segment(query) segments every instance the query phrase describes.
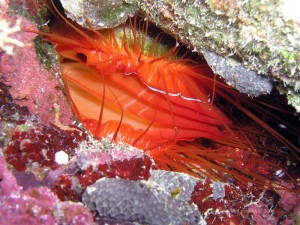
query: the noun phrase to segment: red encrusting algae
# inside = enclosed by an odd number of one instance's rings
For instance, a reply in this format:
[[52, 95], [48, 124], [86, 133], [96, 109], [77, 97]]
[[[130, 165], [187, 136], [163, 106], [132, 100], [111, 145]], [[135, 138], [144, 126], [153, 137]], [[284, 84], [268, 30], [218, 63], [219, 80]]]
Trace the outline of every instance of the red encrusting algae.
[[[217, 106], [219, 97], [224, 99], [251, 119], [292, 150], [300, 150], [272, 129], [242, 105], [243, 96], [216, 79], [214, 75], [206, 64], [198, 64], [188, 59], [178, 56], [178, 45], [157, 56], [160, 36], [156, 37], [148, 49], [144, 50], [145, 46], [149, 46], [147, 34], [148, 23], [142, 23], [136, 18], [129, 20], [129, 25], [125, 25], [120, 28], [95, 31], [91, 25], [90, 30], [81, 28], [64, 18], [54, 6], [57, 19], [61, 22], [62, 28], [49, 30], [50, 32], [38, 32], [54, 45], [61, 57], [62, 77], [66, 86], [66, 91], [73, 110], [79, 119], [96, 138], [109, 138], [113, 141], [122, 141], [149, 152], [160, 168], [176, 170], [199, 176], [204, 170], [206, 175], [219, 179], [223, 176], [219, 173], [227, 173], [242, 181], [250, 181], [260, 186], [269, 188], [275, 186], [283, 188], [284, 186], [271, 181], [270, 177], [256, 174], [253, 168], [236, 165], [235, 162], [241, 159], [237, 153], [233, 159], [231, 152], [248, 150], [254, 154], [261, 144], [250, 141], [247, 133], [240, 127], [236, 121], [231, 121]], [[268, 163], [260, 158], [259, 163], [264, 163], [271, 166], [273, 170], [266, 173], [270, 174], [281, 168], [274, 163]], [[197, 142], [197, 138], [208, 139], [211, 143], [206, 147]], [[142, 27], [142, 31], [137, 31], [137, 27]], [[255, 159], [249, 159], [252, 163]]]

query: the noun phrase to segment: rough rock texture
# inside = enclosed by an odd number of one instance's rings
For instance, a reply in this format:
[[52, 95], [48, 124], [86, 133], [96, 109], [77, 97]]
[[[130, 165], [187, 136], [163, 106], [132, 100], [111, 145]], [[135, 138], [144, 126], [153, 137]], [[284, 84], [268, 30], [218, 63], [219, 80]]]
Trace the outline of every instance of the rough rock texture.
[[194, 225], [199, 224], [202, 219], [201, 215], [195, 206], [184, 201], [173, 199], [169, 193], [163, 187], [151, 182], [136, 182], [127, 180], [102, 178], [88, 188], [83, 196], [83, 202], [91, 209], [96, 211], [99, 216], [117, 219], [122, 219], [126, 221], [134, 221], [154, 225], [168, 224], [173, 225], [180, 225], [185, 224]]
[[2, 149], [0, 149], [0, 224], [6, 224], [15, 225], [22, 224], [26, 225], [45, 224], [49, 225], [60, 224], [74, 224], [79, 225], [94, 224], [93, 215], [82, 204], [69, 202], [60, 202], [55, 194], [50, 189], [45, 187], [33, 188], [26, 190], [19, 186], [15, 178], [7, 168], [7, 165], [2, 154]]
[[[208, 224], [241, 224], [245, 225], [256, 224], [278, 224], [279, 220], [281, 224], [295, 224], [297, 214], [299, 213], [299, 204], [300, 196], [294, 193], [283, 191], [276, 191], [276, 193], [267, 191], [261, 191], [255, 188], [248, 186], [236, 186], [231, 183], [212, 182], [208, 180], [202, 180], [198, 182], [192, 195], [192, 202], [196, 204]], [[221, 191], [220, 195], [216, 196], [216, 190]]]
[[150, 182], [154, 182], [162, 186], [170, 193], [173, 198], [183, 201], [188, 201], [191, 199], [191, 195], [198, 180], [196, 178], [186, 174], [176, 172], [172, 172], [160, 170], [152, 170], [151, 172], [151, 176], [149, 180]]
[[[162, 0], [155, 1], [149, 0], [141, 1], [138, 0], [122, 1], [123, 3], [133, 10], [138, 6], [138, 11], [148, 15], [148, 18], [158, 26], [167, 32], [176, 36], [185, 43], [194, 47], [194, 50], [206, 54], [212, 52], [218, 55], [215, 60], [209, 60], [210, 65], [217, 64], [220, 58], [228, 64], [234, 59], [244, 67], [243, 76], [254, 75], [258, 78], [248, 80], [248, 85], [241, 87], [237, 86], [237, 90], [253, 96], [269, 92], [270, 83], [265, 89], [256, 90], [257, 82], [252, 82], [256, 80], [266, 80], [266, 78], [260, 78], [258, 74], [269, 77], [274, 81], [279, 81], [277, 87], [282, 93], [286, 93], [290, 104], [300, 111], [299, 89], [300, 85], [299, 81], [300, 47], [300, 18], [291, 10], [297, 7], [297, 3], [289, 0], [275, 1], [269, 0], [262, 2], [257, 0], [251, 1], [246, 1], [232, 0], [228, 1], [208, 0], [174, 0], [176, 1]], [[64, 6], [71, 14], [73, 9], [77, 14], [72, 16], [72, 18], [82, 22], [82, 14], [78, 13], [79, 9], [72, 4], [64, 4]], [[113, 21], [117, 21], [122, 22], [126, 11], [119, 14], [110, 13], [108, 18], [114, 17]], [[225, 80], [235, 86], [232, 81], [236, 74], [226, 70]], [[93, 6], [85, 8], [85, 12], [93, 18], [95, 9], [99, 11], [99, 8]], [[115, 9], [115, 1], [105, 1], [106, 8]], [[107, 13], [103, 14], [97, 13], [102, 16], [101, 20], [105, 20]], [[224, 71], [216, 70], [221, 76], [225, 75]], [[98, 1], [100, 6], [104, 1]], [[96, 4], [94, 0], [90, 0], [93, 4]], [[99, 28], [96, 22], [94, 26]], [[247, 69], [253, 70], [247, 73]], [[119, 0], [117, 4], [121, 4]], [[115, 22], [112, 26], [116, 26]]]
[[[129, 1], [119, 0], [87, 0], [89, 1], [83, 0], [61, 0], [62, 5], [66, 10], [67, 15], [72, 19], [77, 21], [81, 25], [88, 27], [88, 22], [87, 24], [86, 18], [92, 23], [94, 27], [98, 29], [112, 27], [116, 26], [127, 21], [128, 16], [133, 16], [137, 9], [137, 3], [132, 4], [130, 0]], [[86, 14], [86, 17], [81, 16]]]
[[271, 92], [273, 87], [272, 82], [269, 78], [260, 76], [255, 72], [251, 70], [248, 70], [244, 67], [237, 61], [233, 59], [229, 60], [212, 52], [205, 51], [203, 54], [207, 62], [215, 73], [222, 74], [222, 76], [225, 80], [227, 84], [234, 87], [241, 92], [245, 93], [251, 96], [258, 96], [262, 94], [267, 94]]
[[[29, 107], [30, 112], [37, 116], [42, 122], [46, 123], [53, 122], [55, 117], [54, 105], [58, 105], [60, 109], [60, 120], [64, 123], [69, 124], [73, 122], [74, 118], [71, 112], [67, 99], [61, 91], [62, 87], [58, 80], [54, 78], [52, 74], [43, 67], [38, 60], [37, 55], [33, 46], [33, 41], [37, 35], [33, 33], [21, 32], [17, 32], [11, 35], [11, 37], [22, 41], [25, 45], [21, 48], [15, 48], [13, 55], [5, 54], [1, 57], [0, 72], [0, 77], [6, 85], [11, 86], [10, 92], [13, 98], [20, 105]], [[21, 26], [25, 28], [35, 30], [37, 29], [35, 24], [24, 17], [20, 17], [18, 20], [12, 19], [11, 20], [12, 25], [16, 21], [21, 21]], [[15, 64], [19, 65], [15, 67], [11, 67]], [[59, 73], [57, 69], [55, 73]]]

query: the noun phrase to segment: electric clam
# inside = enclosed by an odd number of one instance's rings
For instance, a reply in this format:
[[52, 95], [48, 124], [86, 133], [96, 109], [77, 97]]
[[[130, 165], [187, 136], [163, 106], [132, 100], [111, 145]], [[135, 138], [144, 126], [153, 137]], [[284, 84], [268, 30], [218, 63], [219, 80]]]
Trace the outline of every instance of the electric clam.
[[[91, 25], [89, 30], [78, 26], [64, 17], [53, 4], [53, 13], [59, 26], [50, 27], [50, 32], [41, 31], [37, 32], [54, 45], [59, 55], [66, 92], [73, 111], [79, 120], [93, 136], [99, 139], [108, 138], [115, 142], [124, 142], [149, 152], [159, 167], [168, 170], [176, 170], [198, 176], [204, 175], [218, 179], [226, 179], [224, 174], [228, 174], [241, 181], [251, 182], [261, 187], [274, 188], [286, 188], [285, 184], [277, 183], [271, 171], [283, 169], [274, 162], [265, 160], [257, 153], [281, 156], [285, 156], [286, 152], [281, 152], [276, 148], [267, 148], [251, 137], [261, 135], [260, 128], [268, 133], [265, 137], [280, 143], [289, 149], [293, 158], [299, 161], [299, 148], [272, 128], [250, 110], [252, 108], [264, 115], [273, 117], [264, 108], [267, 104], [263, 105], [251, 100], [226, 85], [215, 76], [207, 64], [194, 61], [185, 54], [179, 54], [179, 43], [169, 49], [159, 43], [163, 35], [159, 34], [150, 40], [148, 36], [148, 21], [142, 20], [137, 17], [132, 18], [126, 23], [117, 28], [106, 29], [97, 31]], [[242, 114], [242, 121], [246, 118], [251, 120], [249, 127], [228, 112], [238, 111], [237, 115]], [[266, 176], [256, 173], [256, 166], [263, 165], [270, 169]], [[249, 157], [246, 168], [241, 162], [245, 156]], [[296, 184], [293, 178], [285, 172], [291, 181]], [[254, 125], [253, 131], [246, 130]]]

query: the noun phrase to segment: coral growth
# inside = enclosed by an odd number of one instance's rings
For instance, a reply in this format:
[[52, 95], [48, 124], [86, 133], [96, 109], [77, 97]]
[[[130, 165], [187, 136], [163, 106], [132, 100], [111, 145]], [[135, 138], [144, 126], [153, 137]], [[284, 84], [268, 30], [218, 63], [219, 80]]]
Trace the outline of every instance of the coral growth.
[[202, 219], [200, 214], [195, 205], [179, 200], [172, 198], [171, 194], [166, 191], [163, 186], [160, 186], [153, 182], [136, 182], [119, 179], [110, 179], [104, 178], [99, 180], [94, 184], [89, 187], [83, 195], [83, 202], [91, 209], [96, 211], [99, 216], [110, 217], [116, 219], [122, 219], [126, 221], [135, 221], [148, 224], [157, 225], [166, 224], [179, 225], [186, 224], [195, 225], [200, 223]]
[[16, 21], [15, 25], [11, 26], [8, 22], [8, 21], [2, 18], [0, 18], [0, 28], [1, 26], [0, 35], [0, 49], [4, 51], [9, 55], [13, 55], [14, 51], [13, 50], [14, 46], [23, 47], [26, 45], [17, 39], [12, 38], [10, 35], [17, 32], [21, 30], [20, 27], [20, 25], [21, 21], [19, 20]]

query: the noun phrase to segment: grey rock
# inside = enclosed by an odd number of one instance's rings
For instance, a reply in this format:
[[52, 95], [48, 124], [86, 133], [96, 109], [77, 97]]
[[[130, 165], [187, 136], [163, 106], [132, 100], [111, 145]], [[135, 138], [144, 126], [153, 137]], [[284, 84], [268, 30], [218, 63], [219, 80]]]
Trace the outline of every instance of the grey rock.
[[203, 220], [196, 206], [187, 202], [174, 199], [164, 188], [164, 187], [151, 182], [141, 181], [134, 181], [110, 178], [102, 178], [88, 188], [83, 195], [83, 201], [88, 208], [97, 212], [100, 217], [104, 217], [113, 218], [118, 220], [139, 222], [154, 225], [181, 225], [186, 223], [190, 225], [197, 224], [204, 224]]
[[203, 52], [205, 58], [212, 69], [216, 73], [223, 77], [227, 84], [235, 88], [241, 92], [249, 95], [250, 96], [254, 97], [258, 96], [262, 94], [267, 94], [271, 92], [273, 86], [270, 78], [260, 76], [254, 70], [249, 70], [244, 67], [239, 63], [233, 59], [227, 59], [212, 52]]

